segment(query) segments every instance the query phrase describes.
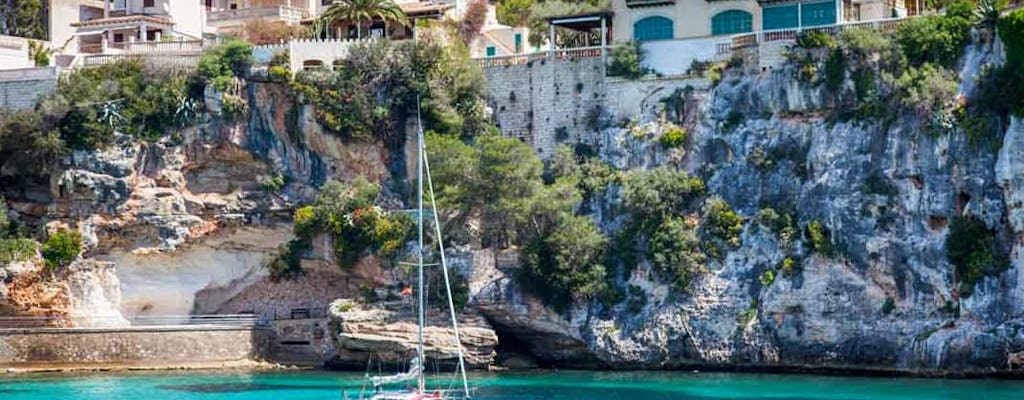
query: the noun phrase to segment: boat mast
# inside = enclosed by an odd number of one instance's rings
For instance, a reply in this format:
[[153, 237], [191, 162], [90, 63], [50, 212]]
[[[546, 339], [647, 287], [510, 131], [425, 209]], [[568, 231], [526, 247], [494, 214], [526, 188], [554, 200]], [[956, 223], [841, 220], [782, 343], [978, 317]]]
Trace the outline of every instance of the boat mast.
[[424, 256], [423, 252], [424, 248], [423, 200], [424, 162], [424, 138], [420, 116], [419, 96], [417, 96], [417, 118], [418, 124], [417, 135], [418, 159], [417, 171], [418, 177], [417, 188], [417, 199], [418, 203], [417, 212], [418, 245], [417, 249], [418, 261], [418, 345], [417, 350], [420, 366], [417, 378], [418, 389], [421, 394], [425, 391], [425, 384], [422, 366], [426, 365], [423, 334], [424, 330], [425, 318], [424, 274], [423, 267]]
[[441, 263], [448, 301], [449, 310], [454, 333], [455, 344], [457, 350], [459, 371], [461, 375], [465, 396], [468, 400], [471, 396], [469, 389], [459, 329], [452, 294], [441, 231], [432, 182], [430, 175], [429, 159], [426, 155], [424, 145], [423, 160], [423, 165], [425, 169], [435, 229], [440, 255]]

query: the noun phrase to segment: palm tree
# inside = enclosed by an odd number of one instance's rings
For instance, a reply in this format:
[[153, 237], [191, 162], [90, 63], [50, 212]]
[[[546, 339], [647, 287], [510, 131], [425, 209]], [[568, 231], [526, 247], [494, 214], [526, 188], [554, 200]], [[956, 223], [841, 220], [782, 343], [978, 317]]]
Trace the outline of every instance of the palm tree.
[[362, 32], [361, 27], [363, 21], [371, 21], [375, 19], [379, 19], [385, 22], [396, 22], [404, 26], [408, 23], [406, 16], [399, 6], [392, 0], [337, 0], [322, 14], [321, 18], [330, 24], [336, 21], [348, 21], [355, 22], [357, 26], [357, 38], [361, 38]]

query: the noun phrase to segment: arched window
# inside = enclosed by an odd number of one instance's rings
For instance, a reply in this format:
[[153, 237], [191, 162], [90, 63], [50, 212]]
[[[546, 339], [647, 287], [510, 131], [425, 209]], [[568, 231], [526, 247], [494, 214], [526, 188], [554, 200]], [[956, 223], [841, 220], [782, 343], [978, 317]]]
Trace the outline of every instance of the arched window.
[[307, 71], [323, 69], [328, 69], [324, 62], [321, 60], [313, 59], [303, 61], [303, 69]]
[[719, 35], [752, 32], [752, 25], [753, 21], [752, 14], [748, 12], [740, 10], [727, 10], [714, 15], [711, 20], [712, 31], [712, 35]]
[[639, 41], [667, 39], [671, 39], [674, 37], [673, 28], [673, 22], [671, 19], [659, 16], [653, 16], [639, 20], [634, 23], [634, 32], [633, 36], [634, 40]]

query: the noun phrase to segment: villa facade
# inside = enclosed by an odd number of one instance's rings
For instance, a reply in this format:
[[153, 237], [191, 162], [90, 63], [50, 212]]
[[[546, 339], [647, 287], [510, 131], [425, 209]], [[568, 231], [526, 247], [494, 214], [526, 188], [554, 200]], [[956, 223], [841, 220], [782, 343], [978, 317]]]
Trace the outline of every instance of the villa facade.
[[842, 22], [872, 20], [906, 15], [906, 9], [902, 0], [611, 0], [615, 19], [612, 35], [614, 42], [647, 41], [694, 38], [736, 34], [757, 31], [830, 25]]
[[146, 42], [158, 42], [172, 38], [189, 40], [201, 38], [206, 20], [206, 11], [198, 2], [181, 0], [51, 0], [50, 29], [51, 42], [58, 47], [68, 43], [63, 52], [76, 53], [103, 53], [111, 49], [122, 49], [131, 43]]

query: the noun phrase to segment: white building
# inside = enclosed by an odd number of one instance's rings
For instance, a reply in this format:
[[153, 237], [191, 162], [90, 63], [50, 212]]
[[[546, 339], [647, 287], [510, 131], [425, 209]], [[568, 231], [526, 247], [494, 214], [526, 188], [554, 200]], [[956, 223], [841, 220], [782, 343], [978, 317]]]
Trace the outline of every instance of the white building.
[[124, 48], [127, 43], [152, 42], [176, 39], [189, 40], [201, 38], [206, 22], [206, 9], [196, 0], [50, 0], [50, 41], [58, 48], [68, 43], [64, 53], [101, 53]]
[[469, 45], [471, 57], [477, 58], [484, 57], [507, 56], [538, 51], [540, 47], [532, 46], [528, 43], [529, 29], [525, 27], [513, 27], [500, 24], [496, 18], [496, 9], [494, 5], [488, 5], [488, 11], [485, 23], [478, 37]]

